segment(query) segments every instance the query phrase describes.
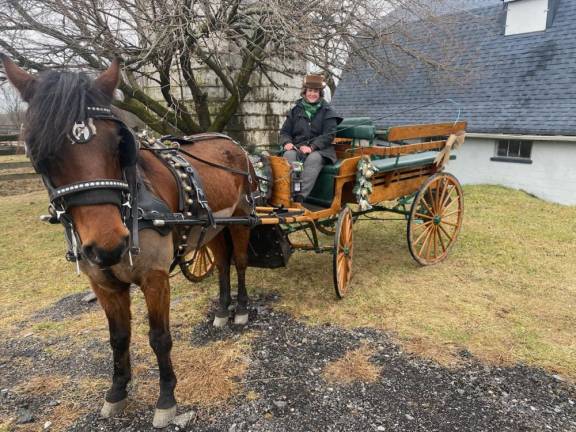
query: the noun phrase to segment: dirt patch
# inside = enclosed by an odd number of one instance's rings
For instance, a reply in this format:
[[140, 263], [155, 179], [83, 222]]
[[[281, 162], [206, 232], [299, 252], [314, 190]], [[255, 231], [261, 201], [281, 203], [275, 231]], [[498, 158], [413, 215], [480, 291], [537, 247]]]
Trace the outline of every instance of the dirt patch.
[[86, 292], [77, 293], [64, 297], [54, 304], [36, 313], [32, 318], [32, 320], [41, 321], [39, 320], [61, 321], [80, 314], [96, 310], [99, 306], [96, 301], [87, 302], [82, 299], [92, 291], [84, 291]]
[[10, 196], [24, 194], [31, 192], [39, 191], [44, 189], [44, 187], [40, 177], [36, 177], [32, 178], [13, 180], [4, 180], [0, 182], [0, 196]]
[[[506, 367], [487, 367], [466, 352], [458, 368], [448, 368], [405, 352], [385, 333], [368, 328], [346, 329], [330, 325], [310, 326], [274, 309], [274, 296], [255, 300], [251, 314], [253, 319], [246, 328], [230, 327], [217, 331], [210, 326], [214, 310], [197, 326], [187, 332], [181, 331], [182, 340], [175, 341], [173, 362], [181, 380], [179, 414], [194, 411], [186, 430], [203, 431], [234, 431], [275, 432], [320, 430], [325, 431], [543, 431], [576, 431], [576, 387], [557, 376], [521, 365]], [[27, 366], [71, 377], [69, 388], [74, 389], [79, 416], [66, 431], [151, 431], [152, 406], [157, 390], [157, 370], [154, 362], [134, 360], [135, 374], [147, 379], [149, 387], [147, 401], [135, 400], [139, 391], [132, 391], [127, 412], [119, 418], [108, 420], [99, 419], [98, 412], [112, 362], [90, 355], [106, 348], [107, 341], [88, 341], [80, 353], [71, 353], [71, 359], [63, 365], [50, 364], [42, 347], [43, 342], [30, 338], [28, 345], [12, 345], [5, 340], [1, 343], [0, 360], [16, 355], [33, 357], [34, 363]], [[1, 386], [8, 388], [0, 414], [0, 420], [13, 417], [18, 408], [27, 403], [38, 419], [37, 427], [50, 416], [49, 405], [56, 395], [42, 399], [35, 395], [20, 395], [12, 388], [30, 374], [29, 369], [8, 367], [13, 380]], [[221, 384], [201, 381], [219, 361], [224, 369], [240, 368], [227, 377], [237, 388], [226, 395], [216, 407], [204, 406], [193, 397], [194, 391], [208, 391], [207, 386]], [[325, 380], [325, 372], [330, 366], [351, 358], [374, 366], [379, 372], [373, 381], [362, 379], [343, 384]], [[77, 385], [80, 379], [96, 383], [94, 389]], [[203, 362], [193, 360], [196, 355], [204, 356]], [[137, 364], [144, 365], [138, 373]], [[172, 425], [167, 431], [178, 430]]]

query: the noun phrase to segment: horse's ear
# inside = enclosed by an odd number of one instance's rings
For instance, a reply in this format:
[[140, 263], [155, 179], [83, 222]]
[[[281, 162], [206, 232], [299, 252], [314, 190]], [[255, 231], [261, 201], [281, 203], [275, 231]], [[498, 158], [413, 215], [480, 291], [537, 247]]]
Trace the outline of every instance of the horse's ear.
[[32, 98], [35, 90], [36, 82], [36, 78], [17, 66], [9, 57], [2, 53], [0, 53], [0, 61], [2, 61], [7, 78], [18, 91], [24, 101], [29, 102]]
[[121, 60], [117, 56], [112, 62], [108, 69], [103, 72], [95, 79], [94, 83], [94, 87], [96, 88], [111, 99], [112, 99], [115, 90], [119, 83], [120, 75], [120, 64]]

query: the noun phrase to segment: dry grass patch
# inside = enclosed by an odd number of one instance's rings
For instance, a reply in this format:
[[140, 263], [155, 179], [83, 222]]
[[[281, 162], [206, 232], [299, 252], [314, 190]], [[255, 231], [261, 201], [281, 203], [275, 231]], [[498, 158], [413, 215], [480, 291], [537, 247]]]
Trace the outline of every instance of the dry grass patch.
[[[238, 341], [219, 341], [206, 346], [195, 348], [181, 344], [177, 344], [172, 348], [171, 356], [178, 382], [176, 389], [176, 398], [180, 404], [189, 405], [198, 405], [204, 407], [212, 407], [223, 403], [233, 396], [241, 391], [241, 380], [248, 366], [248, 338]], [[149, 406], [154, 405], [158, 396], [159, 386], [156, 374], [151, 373], [152, 365], [150, 357], [145, 363], [141, 363], [133, 369], [133, 389], [131, 398], [138, 407], [144, 405]]]
[[53, 375], [41, 375], [28, 378], [26, 382], [18, 385], [14, 387], [14, 391], [19, 394], [22, 395], [45, 396], [54, 394], [60, 392], [63, 388], [63, 387], [69, 383], [69, 378], [65, 376], [51, 374]]
[[61, 403], [58, 405], [42, 419], [42, 423], [48, 420], [53, 424], [51, 430], [60, 431], [66, 430], [77, 420], [98, 408], [100, 403], [104, 401], [104, 394], [109, 385], [109, 381], [101, 378], [83, 378], [70, 383], [65, 392], [60, 395]]
[[241, 379], [245, 373], [248, 366], [248, 358], [247, 353], [248, 347], [246, 338], [243, 343], [239, 341], [224, 341], [216, 342], [207, 346], [197, 348], [185, 347], [177, 347], [173, 351], [172, 358], [179, 381], [176, 391], [177, 398], [185, 404], [197, 404], [203, 406], [213, 406], [224, 402], [241, 390]]
[[42, 396], [57, 399], [61, 402], [53, 407], [49, 406], [39, 410], [35, 414], [36, 419], [34, 423], [23, 425], [13, 425], [6, 423], [7, 427], [19, 432], [38, 431], [43, 430], [44, 423], [48, 421], [52, 422], [51, 431], [65, 431], [77, 420], [95, 409], [99, 402], [104, 400], [104, 393], [108, 385], [108, 381], [100, 378], [84, 378], [72, 381], [69, 377], [53, 375], [50, 376], [40, 376], [31, 378], [29, 382], [17, 386], [14, 390], [21, 395]]
[[357, 381], [369, 383], [374, 382], [378, 379], [381, 369], [370, 362], [370, 358], [376, 351], [365, 344], [359, 348], [348, 352], [341, 358], [327, 365], [323, 372], [324, 379], [329, 382], [343, 384], [350, 384]]

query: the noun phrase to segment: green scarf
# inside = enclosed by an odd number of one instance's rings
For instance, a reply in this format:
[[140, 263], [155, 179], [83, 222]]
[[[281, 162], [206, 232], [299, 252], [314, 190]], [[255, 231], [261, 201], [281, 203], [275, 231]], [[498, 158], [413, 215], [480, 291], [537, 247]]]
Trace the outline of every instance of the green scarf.
[[303, 98], [302, 101], [302, 105], [304, 109], [304, 111], [309, 120], [313, 120], [312, 119], [320, 108], [321, 108], [322, 104], [322, 100], [320, 100], [316, 103], [312, 104], [308, 102]]

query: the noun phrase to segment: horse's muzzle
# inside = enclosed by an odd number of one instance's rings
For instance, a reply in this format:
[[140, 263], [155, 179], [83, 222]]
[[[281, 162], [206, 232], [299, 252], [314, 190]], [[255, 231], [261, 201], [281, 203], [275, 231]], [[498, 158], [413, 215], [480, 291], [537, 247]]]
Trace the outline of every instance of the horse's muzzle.
[[84, 245], [82, 248], [82, 253], [85, 258], [93, 264], [100, 267], [109, 267], [119, 263], [127, 251], [129, 244], [129, 237], [125, 236], [118, 246], [111, 250], [105, 250], [92, 243]]

